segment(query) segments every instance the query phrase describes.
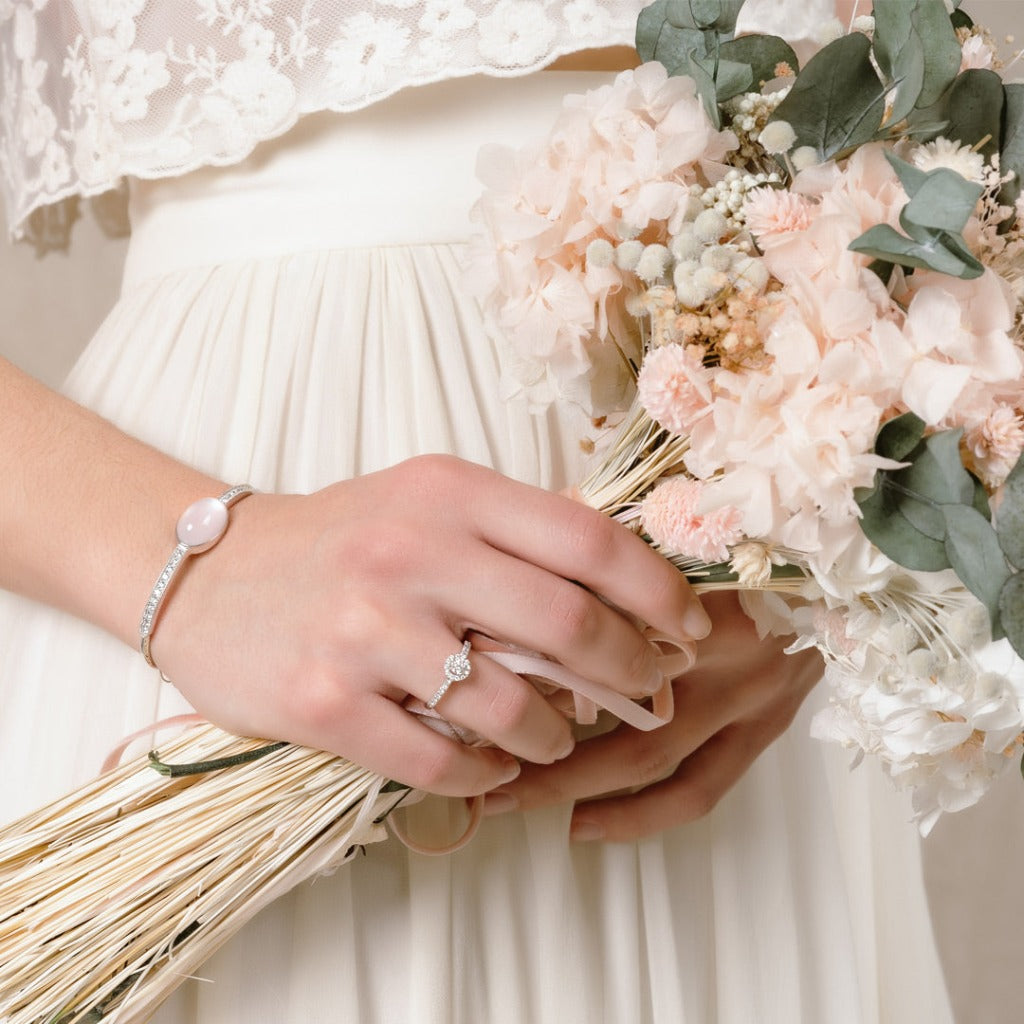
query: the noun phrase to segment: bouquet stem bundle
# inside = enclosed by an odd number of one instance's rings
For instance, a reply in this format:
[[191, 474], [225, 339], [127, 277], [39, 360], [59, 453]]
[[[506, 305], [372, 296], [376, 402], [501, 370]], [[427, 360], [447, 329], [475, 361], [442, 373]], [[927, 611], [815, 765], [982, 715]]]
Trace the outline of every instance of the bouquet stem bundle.
[[258, 911], [302, 881], [342, 864], [363, 844], [383, 837], [382, 819], [406, 794], [379, 776], [335, 756], [294, 745], [275, 745], [234, 737], [208, 724], [190, 730], [163, 748], [163, 758], [174, 764], [232, 760], [229, 769], [157, 779], [151, 759], [139, 758], [0, 831], [0, 1018], [8, 1024], [76, 1024], [114, 1016], [122, 1024], [146, 1021], [156, 1006]]

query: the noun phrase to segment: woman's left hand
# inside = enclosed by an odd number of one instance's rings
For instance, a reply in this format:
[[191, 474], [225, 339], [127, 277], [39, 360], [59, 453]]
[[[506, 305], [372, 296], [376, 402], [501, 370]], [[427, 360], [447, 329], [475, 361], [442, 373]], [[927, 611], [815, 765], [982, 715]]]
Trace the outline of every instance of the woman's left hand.
[[696, 666], [674, 682], [675, 709], [673, 719], [661, 728], [646, 733], [621, 724], [609, 733], [579, 743], [570, 757], [551, 765], [526, 765], [516, 781], [487, 796], [486, 814], [576, 801], [570, 836], [576, 840], [627, 841], [650, 835], [706, 815], [758, 757], [790, 725], [801, 703], [822, 675], [821, 657], [813, 650], [790, 656], [783, 654], [784, 642], [770, 637], [760, 641], [750, 620], [743, 612], [734, 593], [705, 596], [704, 603], [715, 625], [709, 637], [698, 645]]

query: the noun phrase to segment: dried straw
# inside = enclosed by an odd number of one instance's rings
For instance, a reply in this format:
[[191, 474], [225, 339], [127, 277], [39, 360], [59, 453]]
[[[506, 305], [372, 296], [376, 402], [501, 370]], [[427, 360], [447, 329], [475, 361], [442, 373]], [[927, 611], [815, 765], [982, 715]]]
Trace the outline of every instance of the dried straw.
[[0, 1019], [7, 1024], [75, 1024], [108, 1019], [123, 1024], [146, 1021], [162, 1000], [262, 908], [308, 878], [342, 864], [364, 844], [384, 837], [380, 820], [406, 794], [377, 775], [330, 754], [288, 744], [267, 748], [264, 741], [241, 739], [204, 724], [162, 748], [164, 762], [191, 764], [266, 749], [260, 759], [211, 772], [167, 778], [155, 772], [147, 757], [126, 764], [0, 831]]

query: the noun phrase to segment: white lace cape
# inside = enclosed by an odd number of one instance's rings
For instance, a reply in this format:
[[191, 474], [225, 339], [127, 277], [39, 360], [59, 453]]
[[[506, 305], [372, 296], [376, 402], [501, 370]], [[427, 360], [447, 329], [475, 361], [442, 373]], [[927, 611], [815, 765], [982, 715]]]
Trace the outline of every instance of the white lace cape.
[[559, 55], [588, 47], [632, 42], [637, 14], [647, 0], [259, 0], [76, 0], [0, 0], [0, 177], [10, 230], [20, 236], [32, 211], [74, 194], [95, 195], [114, 187], [122, 176], [157, 177], [240, 160], [260, 141], [282, 134], [303, 114], [327, 109], [341, 111], [363, 107], [404, 87], [476, 73], [518, 75], [537, 69]]
[[[633, 41], [637, 14], [649, 0], [147, 0], [0, 0], [0, 187], [12, 236], [45, 235], [49, 229], [33, 212], [51, 212], [59, 239], [68, 230], [58, 209], [43, 209], [71, 196], [94, 196], [116, 187], [125, 175], [149, 178], [179, 174], [206, 165], [226, 165], [244, 158], [260, 141], [283, 134], [303, 114], [324, 110], [347, 111], [368, 105], [408, 86], [477, 73], [506, 76], [528, 73], [571, 51]], [[766, 32], [805, 37], [827, 13], [833, 0], [748, 0], [743, 16]]]

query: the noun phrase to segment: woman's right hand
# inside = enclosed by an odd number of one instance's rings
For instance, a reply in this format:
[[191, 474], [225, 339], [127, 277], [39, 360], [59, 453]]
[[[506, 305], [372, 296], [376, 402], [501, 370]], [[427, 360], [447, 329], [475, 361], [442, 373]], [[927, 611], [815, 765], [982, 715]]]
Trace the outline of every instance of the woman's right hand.
[[232, 510], [232, 525], [216, 548], [188, 564], [154, 631], [154, 659], [201, 714], [232, 732], [296, 742], [334, 752], [413, 787], [448, 795], [480, 794], [518, 775], [518, 759], [546, 764], [568, 755], [574, 746], [570, 725], [531, 685], [483, 656], [471, 654], [472, 676], [452, 686], [438, 706], [444, 717], [493, 741], [495, 748], [471, 748], [434, 732], [401, 707], [408, 694], [427, 701], [443, 680], [443, 663], [471, 629], [546, 654], [581, 675], [638, 699], [661, 685], [652, 650], [635, 626], [609, 602], [663, 632], [687, 640], [704, 636], [711, 624], [683, 577], [630, 531], [583, 505], [449, 456], [425, 456], [303, 496], [253, 495]]

